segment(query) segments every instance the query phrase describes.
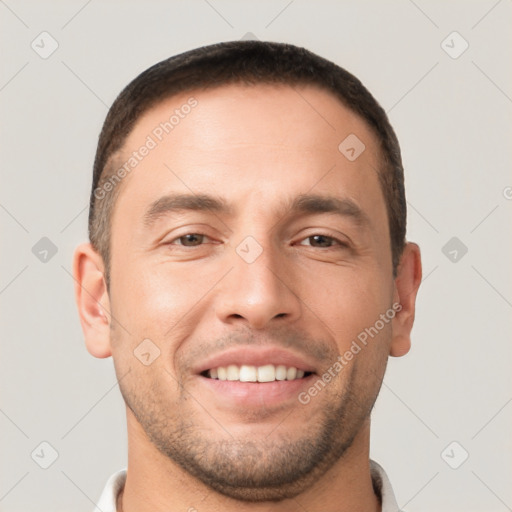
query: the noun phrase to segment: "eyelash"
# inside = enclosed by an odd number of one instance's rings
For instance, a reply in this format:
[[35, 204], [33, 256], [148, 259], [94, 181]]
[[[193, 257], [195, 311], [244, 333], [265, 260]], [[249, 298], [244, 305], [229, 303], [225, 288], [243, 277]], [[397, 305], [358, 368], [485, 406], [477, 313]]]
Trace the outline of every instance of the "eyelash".
[[[333, 246], [325, 247], [319, 249], [329, 250], [330, 249], [335, 249], [336, 247], [344, 249], [349, 247], [349, 244], [340, 240], [334, 236], [322, 233], [314, 233], [300, 240], [302, 241], [317, 236], [321, 236], [328, 239], [332, 240], [335, 244]], [[173, 239], [164, 245], [175, 245], [183, 247], [187, 250], [202, 246], [205, 243], [195, 246], [186, 246], [182, 244], [174, 244], [175, 241], [186, 237], [190, 235], [201, 236], [205, 237], [209, 239], [208, 235], [200, 232], [190, 232], [179, 236]]]

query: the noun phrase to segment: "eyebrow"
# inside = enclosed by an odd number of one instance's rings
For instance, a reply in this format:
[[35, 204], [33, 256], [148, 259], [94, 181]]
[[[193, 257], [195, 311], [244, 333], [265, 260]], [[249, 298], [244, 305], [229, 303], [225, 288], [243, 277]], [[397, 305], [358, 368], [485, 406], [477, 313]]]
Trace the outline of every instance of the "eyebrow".
[[337, 215], [341, 217], [347, 217], [352, 219], [357, 225], [361, 226], [369, 225], [370, 221], [368, 215], [352, 200], [348, 198], [339, 198], [335, 196], [310, 194], [304, 194], [296, 197], [292, 202], [289, 208], [289, 214], [293, 215], [323, 213], [328, 213]]
[[[351, 219], [359, 226], [364, 227], [370, 224], [369, 216], [350, 198], [339, 198], [335, 196], [312, 194], [302, 194], [285, 203], [275, 212], [289, 216], [328, 213]], [[161, 217], [174, 213], [180, 213], [186, 211], [208, 211], [212, 213], [226, 216], [233, 215], [234, 209], [223, 197], [204, 194], [172, 194], [161, 197], [151, 204], [144, 215], [144, 223], [148, 228]]]
[[179, 213], [185, 211], [209, 211], [216, 214], [221, 214], [228, 215], [233, 213], [231, 208], [225, 199], [204, 194], [172, 194], [164, 196], [153, 202], [144, 215], [144, 224], [149, 227], [161, 217], [173, 213]]

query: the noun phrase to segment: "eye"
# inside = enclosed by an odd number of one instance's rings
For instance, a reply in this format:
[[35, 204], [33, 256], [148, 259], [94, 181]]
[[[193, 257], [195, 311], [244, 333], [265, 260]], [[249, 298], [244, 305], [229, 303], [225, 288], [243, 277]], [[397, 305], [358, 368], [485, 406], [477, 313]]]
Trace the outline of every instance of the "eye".
[[[172, 240], [167, 244], [172, 245], [180, 245], [186, 247], [193, 247], [197, 246], [202, 245], [205, 239], [210, 239], [206, 235], [199, 233], [189, 233], [176, 238]], [[174, 242], [179, 241], [179, 244]]]
[[298, 245], [309, 245], [313, 247], [326, 248], [330, 248], [334, 246], [339, 246], [343, 248], [348, 246], [348, 244], [341, 241], [336, 238], [323, 234], [316, 234], [307, 237], [302, 240], [311, 240], [310, 244], [305, 244], [301, 243]]

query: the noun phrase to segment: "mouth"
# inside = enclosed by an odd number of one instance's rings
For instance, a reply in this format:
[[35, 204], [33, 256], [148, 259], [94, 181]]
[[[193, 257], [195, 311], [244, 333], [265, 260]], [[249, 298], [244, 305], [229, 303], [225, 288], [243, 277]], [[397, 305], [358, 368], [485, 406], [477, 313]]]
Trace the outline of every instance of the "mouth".
[[294, 366], [267, 364], [261, 366], [247, 365], [241, 365], [229, 364], [231, 365], [212, 368], [201, 372], [201, 376], [211, 379], [223, 381], [234, 381], [252, 383], [266, 383], [278, 381], [293, 381], [309, 377], [313, 372], [301, 370]]
[[250, 408], [255, 411], [279, 409], [283, 407], [296, 405], [299, 393], [309, 386], [317, 373], [316, 367], [304, 357], [293, 352], [276, 347], [264, 346], [248, 346], [234, 348], [206, 359], [195, 368], [194, 372], [199, 378], [199, 384], [209, 403], [214, 404], [219, 408], [228, 412], [239, 411], [241, 406], [246, 411]]

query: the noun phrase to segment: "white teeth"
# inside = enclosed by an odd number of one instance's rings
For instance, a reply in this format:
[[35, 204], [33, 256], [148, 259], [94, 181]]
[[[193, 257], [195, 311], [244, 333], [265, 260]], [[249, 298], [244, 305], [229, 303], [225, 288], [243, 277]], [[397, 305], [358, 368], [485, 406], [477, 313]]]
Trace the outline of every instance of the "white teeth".
[[[287, 380], [294, 380], [296, 377], [297, 373], [297, 369], [294, 367], [290, 367], [287, 369], [287, 373], [286, 376]], [[212, 378], [214, 378], [213, 376]]]
[[239, 372], [239, 367], [235, 365], [229, 365], [227, 368], [227, 380], [231, 381], [235, 381], [239, 380], [239, 376], [240, 370]]
[[287, 374], [287, 370], [285, 366], [284, 365], [280, 365], [275, 368], [275, 379], [281, 381], [286, 380]]
[[257, 380], [257, 370], [255, 366], [242, 365], [240, 368], [240, 381], [243, 382], [256, 382]]
[[305, 373], [303, 370], [299, 370], [295, 367], [287, 367], [284, 365], [277, 365], [270, 364], [258, 367], [249, 365], [229, 365], [226, 367], [220, 367], [209, 370], [208, 376], [213, 379], [246, 382], [268, 382], [300, 379], [304, 377]]
[[263, 366], [257, 368], [258, 376], [258, 382], [271, 382], [275, 380], [275, 366], [271, 364]]

